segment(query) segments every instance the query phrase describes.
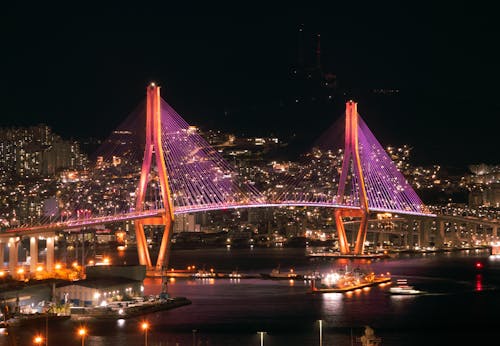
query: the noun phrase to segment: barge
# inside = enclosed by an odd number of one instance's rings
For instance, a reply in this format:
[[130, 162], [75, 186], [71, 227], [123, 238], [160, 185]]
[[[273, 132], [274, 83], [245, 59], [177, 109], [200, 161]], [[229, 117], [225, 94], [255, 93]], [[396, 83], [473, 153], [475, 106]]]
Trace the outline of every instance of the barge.
[[390, 273], [376, 275], [375, 273], [371, 272], [367, 273], [357, 269], [350, 271], [337, 271], [324, 275], [322, 278], [311, 281], [311, 291], [314, 293], [326, 293], [333, 292], [342, 293], [377, 285], [383, 285], [392, 283]]

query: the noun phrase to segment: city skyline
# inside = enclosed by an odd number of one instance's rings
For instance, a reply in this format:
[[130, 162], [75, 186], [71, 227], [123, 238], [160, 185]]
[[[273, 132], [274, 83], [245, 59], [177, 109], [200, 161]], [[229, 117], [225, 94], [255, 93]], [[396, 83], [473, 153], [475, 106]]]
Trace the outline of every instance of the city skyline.
[[[247, 134], [273, 133], [289, 135], [298, 132], [309, 141], [317, 137], [341, 114], [346, 96], [359, 101], [359, 111], [383, 145], [411, 144], [419, 161], [462, 166], [482, 162], [493, 164], [498, 162], [495, 144], [495, 105], [493, 82], [497, 67], [493, 54], [481, 65], [483, 53], [474, 49], [480, 42], [486, 43], [492, 33], [487, 18], [475, 17], [459, 4], [447, 12], [437, 8], [416, 10], [385, 6], [353, 10], [346, 7], [325, 9], [323, 14], [316, 9], [287, 9], [276, 15], [273, 10], [255, 17], [251, 11], [245, 14], [228, 9], [187, 16], [176, 11], [162, 21], [162, 14], [168, 8], [159, 8], [156, 12], [124, 8], [115, 16], [110, 9], [84, 9], [79, 14], [46, 8], [21, 13], [15, 6], [7, 9], [2, 15], [7, 53], [0, 58], [5, 71], [0, 88], [4, 105], [0, 126], [47, 124], [66, 137], [80, 138], [89, 137], [105, 138], [144, 99], [144, 86], [153, 79], [161, 85], [166, 100], [192, 124], [205, 129], [218, 129]], [[292, 110], [286, 107], [294, 90], [289, 87], [291, 72], [300, 60], [298, 29], [301, 25], [304, 30], [303, 52], [307, 64], [315, 65], [317, 34], [321, 33], [321, 62], [323, 70], [336, 75], [339, 89], [331, 107], [305, 107]], [[399, 90], [398, 95], [373, 97], [373, 89]]]

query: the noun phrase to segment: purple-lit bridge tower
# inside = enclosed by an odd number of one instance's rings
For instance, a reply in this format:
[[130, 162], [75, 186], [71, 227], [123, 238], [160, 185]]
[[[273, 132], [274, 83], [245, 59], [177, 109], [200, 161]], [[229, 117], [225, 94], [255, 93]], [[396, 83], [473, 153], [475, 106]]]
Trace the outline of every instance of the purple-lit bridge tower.
[[151, 170], [153, 155], [156, 160], [156, 165], [157, 169], [162, 200], [164, 201], [164, 211], [158, 216], [134, 220], [137, 245], [137, 249], [139, 258], [139, 263], [148, 267], [146, 268], [152, 268], [152, 264], [144, 230], [144, 225], [164, 225], [164, 230], [156, 265], [156, 270], [161, 270], [162, 266], [168, 264], [166, 255], [173, 230], [174, 214], [174, 209], [168, 179], [167, 168], [164, 156], [162, 137], [160, 87], [153, 83], [147, 88], [146, 119], [146, 136], [144, 154], [136, 200], [136, 211], [142, 211], [144, 205], [146, 190], [149, 174]]

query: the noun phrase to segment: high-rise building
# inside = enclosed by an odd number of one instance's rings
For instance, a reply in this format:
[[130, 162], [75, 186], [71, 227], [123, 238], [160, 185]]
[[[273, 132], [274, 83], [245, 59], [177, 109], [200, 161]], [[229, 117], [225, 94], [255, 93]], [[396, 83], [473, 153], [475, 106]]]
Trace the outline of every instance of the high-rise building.
[[59, 136], [53, 133], [47, 125], [38, 125], [38, 126], [15, 128], [0, 128], [0, 176], [17, 176], [23, 178], [29, 178], [43, 176], [52, 176], [62, 169], [71, 168], [71, 169], [82, 168], [86, 163], [86, 159], [85, 155], [81, 153], [79, 145], [76, 141], [64, 140]]

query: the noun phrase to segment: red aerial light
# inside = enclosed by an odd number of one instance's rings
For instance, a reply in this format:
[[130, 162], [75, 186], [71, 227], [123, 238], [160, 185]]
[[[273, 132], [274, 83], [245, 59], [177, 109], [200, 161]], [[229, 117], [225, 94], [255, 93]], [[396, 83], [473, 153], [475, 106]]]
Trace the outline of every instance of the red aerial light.
[[480, 262], [476, 262], [475, 266], [476, 266], [477, 269], [481, 269], [483, 266], [484, 265]]

